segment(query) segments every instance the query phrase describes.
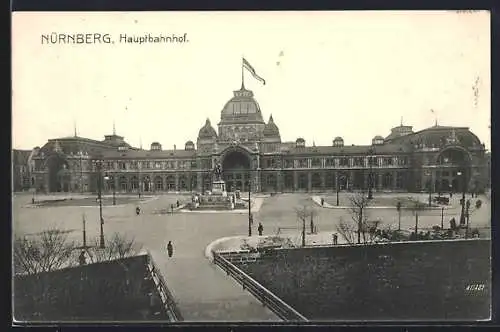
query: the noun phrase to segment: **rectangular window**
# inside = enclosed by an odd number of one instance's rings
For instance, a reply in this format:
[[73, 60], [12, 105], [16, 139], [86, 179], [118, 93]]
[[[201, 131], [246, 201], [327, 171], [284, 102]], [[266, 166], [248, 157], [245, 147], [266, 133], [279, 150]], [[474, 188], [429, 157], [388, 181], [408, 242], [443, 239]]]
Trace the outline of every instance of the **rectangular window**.
[[308, 166], [308, 160], [306, 159], [298, 159], [297, 162], [298, 168], [307, 168]]
[[321, 159], [317, 158], [313, 158], [312, 161], [312, 167], [321, 167]]

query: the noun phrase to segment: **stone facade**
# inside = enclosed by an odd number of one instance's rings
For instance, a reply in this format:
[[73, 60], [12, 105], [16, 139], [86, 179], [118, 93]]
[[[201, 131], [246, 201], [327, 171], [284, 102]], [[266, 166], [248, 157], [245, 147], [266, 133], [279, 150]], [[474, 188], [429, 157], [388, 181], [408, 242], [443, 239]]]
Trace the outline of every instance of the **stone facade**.
[[102, 188], [106, 191], [129, 192], [204, 191], [209, 189], [212, 182], [212, 171], [217, 163], [221, 164], [228, 190], [276, 192], [354, 190], [365, 190], [371, 186], [374, 191], [425, 191], [429, 190], [446, 192], [466, 190], [483, 191], [489, 184], [489, 166], [484, 145], [467, 127], [434, 126], [414, 133], [411, 126], [400, 125], [392, 129], [388, 137], [375, 136], [369, 145], [345, 145], [342, 137], [336, 137], [331, 146], [308, 146], [303, 138], [299, 138], [293, 142], [282, 142], [279, 130], [272, 116], [265, 123], [259, 104], [255, 101], [253, 93], [242, 86], [224, 106], [216, 131], [208, 118], [200, 130], [195, 144], [191, 141], [186, 142], [184, 149], [163, 150], [161, 144], [154, 142], [149, 150], [134, 148], [127, 144], [121, 136], [108, 134], [102, 142], [75, 136], [50, 140], [33, 154], [30, 186], [42, 191], [97, 191], [99, 176], [105, 177]]

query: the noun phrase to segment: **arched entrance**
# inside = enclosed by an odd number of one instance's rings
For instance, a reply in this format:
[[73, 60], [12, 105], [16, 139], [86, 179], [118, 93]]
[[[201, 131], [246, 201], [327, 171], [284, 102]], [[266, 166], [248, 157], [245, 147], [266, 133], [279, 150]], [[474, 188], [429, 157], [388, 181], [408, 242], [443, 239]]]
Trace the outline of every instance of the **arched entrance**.
[[471, 162], [469, 153], [465, 149], [458, 147], [449, 147], [444, 150], [438, 155], [436, 164], [437, 164], [439, 170], [437, 174], [440, 184], [440, 191], [445, 191], [460, 192], [469, 190], [468, 186], [471, 179], [471, 175], [470, 162]]
[[48, 184], [48, 192], [54, 192], [69, 191], [70, 187], [70, 179], [69, 167], [67, 161], [61, 156], [57, 154], [52, 156], [47, 159], [48, 175], [49, 179]]
[[223, 179], [226, 183], [226, 187], [228, 191], [233, 191], [238, 190], [243, 191], [247, 191], [250, 184], [249, 180], [251, 176], [251, 165], [250, 158], [248, 154], [240, 150], [232, 150], [225, 154], [222, 161], [222, 175]]

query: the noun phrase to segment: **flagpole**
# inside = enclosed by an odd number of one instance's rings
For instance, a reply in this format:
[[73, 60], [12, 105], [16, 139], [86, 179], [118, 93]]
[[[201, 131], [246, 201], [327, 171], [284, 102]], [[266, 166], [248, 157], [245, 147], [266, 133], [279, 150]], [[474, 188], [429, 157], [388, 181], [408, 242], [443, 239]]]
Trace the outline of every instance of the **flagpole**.
[[241, 70], [242, 82], [242, 91], [244, 88], [244, 72], [243, 59], [244, 57], [242, 56]]

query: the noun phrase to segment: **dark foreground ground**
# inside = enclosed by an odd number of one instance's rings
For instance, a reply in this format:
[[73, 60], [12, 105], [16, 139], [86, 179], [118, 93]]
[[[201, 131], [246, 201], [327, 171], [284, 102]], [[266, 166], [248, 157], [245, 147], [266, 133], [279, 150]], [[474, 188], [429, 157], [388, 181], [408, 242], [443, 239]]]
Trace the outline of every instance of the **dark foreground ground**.
[[81, 267], [63, 269], [52, 272], [26, 276], [16, 276], [14, 282], [14, 320], [19, 321], [27, 321], [31, 322], [42, 321], [90, 321], [94, 322], [121, 321], [168, 320], [154, 283], [148, 276], [146, 265], [146, 255], [112, 261], [92, 264]]
[[462, 320], [471, 321], [488, 319], [490, 315], [491, 292], [490, 263], [490, 240], [463, 240], [459, 241], [424, 242], [348, 247], [314, 248], [279, 250], [260, 261], [239, 267], [276, 295], [311, 320], [420, 320], [433, 321]]

